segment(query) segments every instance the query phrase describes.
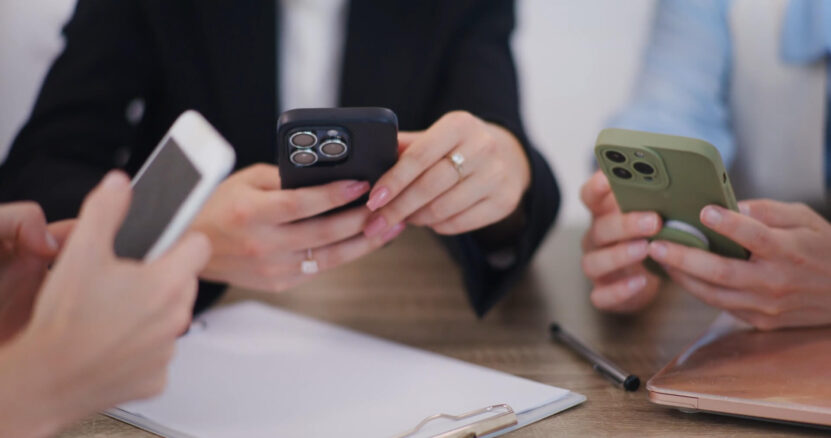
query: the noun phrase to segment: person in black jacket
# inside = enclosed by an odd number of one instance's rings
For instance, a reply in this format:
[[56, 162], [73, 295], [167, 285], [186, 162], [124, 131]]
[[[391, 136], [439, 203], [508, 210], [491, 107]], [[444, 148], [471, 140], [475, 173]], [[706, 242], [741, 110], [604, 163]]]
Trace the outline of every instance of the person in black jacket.
[[203, 274], [197, 311], [216, 299], [226, 283], [271, 291], [284, 290], [308, 278], [300, 268], [310, 254], [322, 269], [332, 268], [376, 249], [399, 234], [406, 223], [429, 227], [438, 233], [462, 268], [470, 301], [479, 316], [491, 308], [519, 277], [552, 224], [560, 201], [555, 180], [545, 160], [529, 143], [520, 121], [517, 82], [509, 41], [515, 23], [513, 0], [353, 0], [349, 2], [338, 102], [339, 106], [377, 106], [391, 108], [399, 117], [401, 155], [399, 162], [371, 189], [368, 206], [320, 218], [319, 213], [349, 202], [370, 191], [368, 184], [350, 181], [296, 190], [280, 190], [279, 173], [274, 165], [278, 108], [278, 62], [279, 8], [277, 0], [79, 0], [74, 16], [65, 28], [66, 47], [48, 74], [29, 121], [19, 134], [0, 173], [0, 200], [30, 199], [40, 203], [50, 221], [75, 216], [83, 197], [108, 170], [117, 166], [134, 173], [181, 111], [192, 108], [202, 113], [236, 147], [238, 171], [223, 183], [200, 214], [193, 227], [210, 236], [215, 252]]

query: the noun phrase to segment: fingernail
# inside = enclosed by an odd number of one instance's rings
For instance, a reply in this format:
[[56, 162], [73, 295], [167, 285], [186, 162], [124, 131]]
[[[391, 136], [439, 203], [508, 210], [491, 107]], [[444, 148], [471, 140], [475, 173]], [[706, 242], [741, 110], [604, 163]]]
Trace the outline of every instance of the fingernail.
[[647, 280], [645, 276], [639, 275], [628, 280], [627, 285], [628, 289], [633, 292], [637, 291], [641, 289], [646, 286]]
[[641, 240], [636, 242], [630, 243], [627, 248], [627, 252], [632, 259], [637, 259], [645, 256], [648, 250], [648, 244], [645, 240]]
[[366, 205], [371, 211], [375, 211], [380, 208], [384, 206], [389, 201], [390, 192], [388, 188], [384, 187], [380, 187], [371, 194], [369, 199]]
[[45, 234], [45, 240], [48, 247], [52, 250], [58, 250], [59, 246], [57, 240], [51, 233], [47, 232]]
[[654, 241], [649, 244], [649, 253], [651, 257], [655, 259], [662, 260], [666, 257], [668, 250], [666, 244], [661, 242]]
[[657, 221], [654, 215], [646, 215], [641, 218], [638, 222], [640, 228], [643, 233], [651, 233], [656, 231], [657, 225]]
[[403, 223], [399, 223], [386, 232], [382, 237], [383, 242], [388, 242], [392, 240], [402, 233], [407, 226]]
[[345, 186], [344, 190], [345, 196], [349, 199], [353, 199], [358, 197], [365, 193], [370, 187], [369, 183], [364, 181], [355, 181]]
[[709, 206], [704, 209], [703, 215], [704, 222], [709, 225], [715, 225], [719, 224], [722, 220], [723, 216], [719, 209], [715, 207]]
[[604, 192], [608, 190], [609, 188], [609, 182], [605, 175], [598, 178], [595, 184], [595, 188], [597, 192]]
[[119, 171], [110, 171], [105, 177], [101, 183], [101, 187], [107, 190], [119, 190], [125, 187], [129, 182], [125, 174]]
[[742, 202], [738, 204], [739, 211], [744, 215], [750, 215], [750, 205], [746, 203]]
[[376, 236], [387, 228], [387, 220], [382, 216], [380, 216], [370, 222], [366, 227], [364, 231], [365, 236], [370, 238]]

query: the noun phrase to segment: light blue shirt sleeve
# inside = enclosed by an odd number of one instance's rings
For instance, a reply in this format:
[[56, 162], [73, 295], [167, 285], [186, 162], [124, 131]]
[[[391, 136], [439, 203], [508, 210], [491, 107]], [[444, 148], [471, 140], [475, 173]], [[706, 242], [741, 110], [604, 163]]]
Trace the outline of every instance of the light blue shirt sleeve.
[[657, 6], [652, 32], [647, 47], [644, 62], [629, 103], [609, 124], [613, 127], [640, 130], [699, 138], [708, 141], [718, 148], [727, 167], [733, 162], [735, 147], [731, 128], [728, 98], [731, 63], [731, 46], [728, 18], [729, 0], [661, 0]]

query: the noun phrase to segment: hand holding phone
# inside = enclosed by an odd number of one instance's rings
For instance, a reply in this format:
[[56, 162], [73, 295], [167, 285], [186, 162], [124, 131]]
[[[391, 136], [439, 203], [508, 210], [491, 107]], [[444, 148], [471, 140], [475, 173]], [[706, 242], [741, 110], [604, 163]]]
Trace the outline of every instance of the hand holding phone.
[[595, 150], [600, 169], [581, 189], [581, 198], [593, 215], [592, 225], [583, 240], [583, 271], [593, 282], [592, 300], [598, 308], [621, 312], [637, 310], [650, 302], [657, 292], [663, 272], [660, 265], [649, 259], [649, 239], [667, 240], [732, 257], [747, 258], [747, 252], [741, 246], [701, 224], [699, 218], [702, 208], [710, 204], [736, 208], [736, 202], [718, 153], [711, 145], [695, 139], [615, 129], [601, 131]]
[[[337, 108], [293, 109], [282, 114], [278, 122], [277, 161], [279, 165], [282, 188], [290, 189], [315, 186], [342, 180], [366, 181], [372, 185], [389, 169], [395, 164], [398, 158], [398, 124], [396, 115], [389, 109], [368, 107], [364, 108]], [[366, 201], [363, 197], [348, 206], [356, 206]]]

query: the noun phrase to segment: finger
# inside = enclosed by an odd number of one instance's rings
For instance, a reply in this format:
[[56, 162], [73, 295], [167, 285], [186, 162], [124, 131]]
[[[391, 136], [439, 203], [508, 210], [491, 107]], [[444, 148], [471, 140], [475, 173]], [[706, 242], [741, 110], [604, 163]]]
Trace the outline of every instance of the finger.
[[721, 287], [707, 282], [678, 270], [670, 268], [666, 272], [672, 279], [683, 288], [706, 304], [725, 310], [736, 311], [747, 311], [760, 312], [766, 314], [776, 314], [781, 311], [780, 304], [770, 297], [760, 294]]
[[624, 313], [636, 311], [644, 307], [653, 300], [657, 293], [659, 284], [659, 280], [644, 273], [640, 273], [606, 284], [596, 286], [592, 292], [590, 298], [594, 306], [601, 310], [613, 312]]
[[597, 248], [621, 241], [627, 240], [638, 239], [655, 235], [660, 230], [661, 224], [661, 218], [657, 213], [651, 212], [634, 212], [630, 213], [610, 213], [597, 217], [593, 223], [589, 231], [592, 241]]
[[281, 187], [281, 181], [278, 167], [270, 164], [259, 163], [250, 166], [236, 173], [232, 177], [247, 183], [247, 184], [263, 190], [279, 190]]
[[99, 254], [113, 254], [113, 246], [115, 237], [127, 213], [132, 197], [130, 182], [126, 175], [120, 171], [110, 171], [102, 181], [87, 197], [82, 205], [77, 224], [68, 241], [69, 246], [76, 244], [99, 250]]
[[757, 199], [739, 202], [739, 208], [742, 213], [755, 219], [758, 221], [771, 227], [782, 228], [807, 227], [814, 225], [817, 221], [822, 219], [816, 212], [805, 204], [797, 203], [785, 203], [768, 199]]
[[423, 135], [423, 131], [400, 131], [398, 134], [398, 149], [399, 155], [403, 153], [411, 144], [419, 138], [419, 136]]
[[727, 209], [710, 204], [701, 210], [700, 219], [703, 224], [720, 234], [732, 240], [750, 251], [754, 254], [762, 257], [776, 254], [781, 252], [782, 245], [774, 229], [755, 219]]
[[644, 239], [627, 242], [623, 242], [610, 247], [606, 247], [595, 251], [587, 252], [582, 259], [582, 269], [588, 278], [595, 280], [608, 275], [620, 269], [642, 262], [648, 255], [648, 242]]
[[[403, 223], [392, 227], [383, 235], [376, 238], [368, 238], [362, 234], [345, 241], [326, 246], [321, 248], [317, 248], [312, 251], [312, 257], [318, 264], [319, 270], [329, 270], [356, 260], [370, 253], [393, 240], [403, 232], [406, 227]], [[305, 252], [299, 254], [304, 260], [306, 256]], [[296, 265], [300, 268], [300, 262]]]
[[370, 187], [368, 182], [360, 181], [339, 181], [323, 185], [289, 190], [281, 190], [265, 192], [258, 200], [255, 208], [257, 212], [255, 216], [264, 222], [275, 224], [282, 224], [315, 216], [347, 204], [359, 198], [367, 192]]
[[431, 227], [436, 233], [444, 235], [455, 235], [464, 233], [479, 229], [497, 222], [506, 216], [498, 206], [496, 202], [489, 198], [486, 198], [463, 212]]
[[49, 232], [55, 239], [59, 248], [63, 246], [74, 229], [77, 224], [77, 219], [69, 219], [48, 224], [47, 228]]
[[450, 218], [468, 209], [486, 197], [493, 189], [490, 178], [477, 178], [475, 174], [470, 177], [463, 180], [450, 190], [444, 193], [437, 198], [408, 217], [407, 222], [417, 226], [433, 226]]
[[[601, 171], [596, 171], [588, 181], [584, 183], [580, 190], [580, 198], [583, 203], [589, 210], [595, 216], [604, 214], [609, 212], [609, 203], [607, 200], [608, 196], [612, 194], [608, 180], [605, 174]], [[614, 206], [617, 207], [616, 201]]]
[[210, 240], [202, 233], [193, 231], [188, 233], [178, 241], [176, 245], [165, 253], [164, 255], [151, 264], [157, 266], [161, 269], [168, 271], [172, 275], [177, 278], [195, 276], [204, 269], [210, 259], [212, 252]]
[[397, 163], [378, 180], [371, 192], [367, 207], [374, 212], [386, 205], [401, 193], [423, 173], [457, 146], [472, 121], [462, 120], [464, 117], [446, 115], [415, 140], [401, 155]]
[[402, 222], [412, 214], [455, 186], [459, 181], [459, 174], [448, 160], [441, 160], [420, 176], [391, 202], [376, 212], [364, 231], [367, 237], [373, 237], [382, 233], [388, 229], [390, 224], [396, 224]]
[[310, 219], [283, 226], [279, 231], [282, 237], [280, 244], [280, 250], [287, 251], [296, 251], [311, 248], [321, 247], [347, 239], [361, 233], [371, 213], [368, 209], [361, 207], [323, 217]]
[[649, 246], [649, 254], [651, 258], [660, 263], [688, 274], [718, 285], [738, 289], [759, 287], [764, 277], [764, 272], [750, 262], [721, 256], [696, 248], [689, 247], [665, 241], [652, 241]]
[[33, 202], [16, 202], [0, 207], [0, 239], [12, 242], [26, 250], [42, 256], [53, 256], [58, 248], [58, 244], [54, 236], [50, 234], [47, 228], [45, 216], [39, 205]]

